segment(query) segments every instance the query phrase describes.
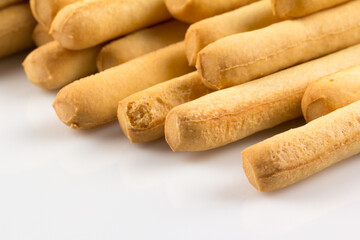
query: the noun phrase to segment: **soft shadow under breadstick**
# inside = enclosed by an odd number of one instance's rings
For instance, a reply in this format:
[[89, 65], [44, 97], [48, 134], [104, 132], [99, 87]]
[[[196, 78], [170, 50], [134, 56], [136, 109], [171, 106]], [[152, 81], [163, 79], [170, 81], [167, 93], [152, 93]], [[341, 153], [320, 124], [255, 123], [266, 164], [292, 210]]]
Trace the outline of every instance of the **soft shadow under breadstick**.
[[320, 79], [309, 86], [306, 90], [302, 100], [302, 111], [305, 119], [308, 123], [313, 120], [354, 102], [360, 100], [360, 65], [358, 65], [353, 67], [330, 75]]
[[32, 16], [30, 9], [29, 4], [25, 3], [24, 4], [14, 5], [1, 10], [0, 11], [0, 58], [4, 57], [23, 50], [33, 47], [34, 45], [32, 38], [32, 33], [36, 23], [35, 19]]
[[274, 16], [271, 9], [270, 2], [267, 0], [262, 0], [229, 12], [200, 21], [191, 25], [186, 33], [185, 42], [186, 55], [191, 66], [195, 66], [198, 54], [204, 47], [217, 40], [233, 34], [250, 31], [265, 27], [281, 20]]
[[273, 74], [251, 82], [209, 94], [191, 102], [176, 107], [170, 111], [166, 119], [165, 126], [165, 135], [168, 143], [173, 151], [201, 151], [219, 147], [241, 139], [255, 133], [275, 126], [279, 124], [301, 116], [301, 100], [306, 89], [309, 84], [324, 76], [349, 67], [360, 64], [360, 44], [344, 50]]
[[337, 110], [323, 117], [317, 119], [304, 126], [285, 132], [245, 149], [242, 153], [243, 168], [251, 184], [258, 190], [262, 192], [280, 189], [304, 179], [340, 161], [350, 157], [360, 152], [360, 101]]
[[121, 64], [150, 52], [184, 40], [185, 33], [189, 25], [184, 23], [174, 20], [145, 29], [143, 29], [112, 42], [103, 47], [98, 56], [97, 64], [99, 72]]
[[15, 4], [27, 1], [25, 0], [0, 0], [0, 10], [9, 6]]
[[92, 128], [109, 122], [115, 120], [119, 101], [137, 92], [145, 89], [154, 85], [185, 74], [194, 71], [194, 68], [189, 67], [187, 63], [184, 51], [184, 43], [180, 42], [147, 54], [123, 64], [104, 71], [95, 75], [82, 79], [71, 84], [60, 90], [53, 105], [57, 114], [62, 121], [71, 127], [83, 129]]
[[50, 26], [57, 13], [63, 8], [68, 5], [77, 2], [81, 0], [30, 0], [30, 4], [33, 15], [38, 22], [42, 25], [48, 28], [50, 28]]
[[295, 0], [297, 1], [291, 0], [271, 0], [272, 7], [273, 9], [274, 15], [284, 19], [301, 17], [325, 9], [329, 8], [342, 3], [350, 1], [351, 0]]
[[280, 70], [330, 53], [356, 44], [360, 42], [360, 15], [358, 9], [360, 9], [360, 0], [356, 0], [300, 19], [283, 21], [255, 31], [237, 34], [221, 39], [207, 46], [199, 53], [197, 65], [196, 65], [204, 84], [213, 89], [221, 89], [243, 83], [275, 72]]
[[55, 18], [51, 26], [50, 32], [54, 38], [61, 43], [63, 47], [75, 50], [91, 47], [140, 29], [166, 20], [171, 17], [166, 8], [163, 0], [109, 0], [85, 0], [67, 6], [60, 11]]
[[118, 113], [118, 120], [123, 131], [130, 141], [136, 143], [153, 141], [164, 136], [164, 125], [166, 116], [169, 111], [176, 106], [190, 101], [205, 95], [212, 91], [203, 85], [197, 72], [194, 72], [157, 85], [132, 95], [119, 102]]
[[219, 14], [238, 8], [259, 0], [165, 0], [166, 5], [172, 15], [176, 18], [184, 22], [193, 23], [200, 20]]
[[39, 46], [45, 45], [45, 44], [50, 42], [54, 40], [53, 39], [52, 36], [48, 33], [48, 29], [44, 26], [40, 24], [37, 24], [34, 30], [32, 35], [33, 41], [34, 41], [36, 46], [41, 47]]
[[96, 63], [96, 57], [102, 46], [76, 51], [64, 49], [57, 41], [52, 41], [32, 51], [26, 58], [23, 64], [27, 76], [32, 83], [47, 90], [53, 90], [61, 88], [74, 81], [84, 77], [88, 76], [97, 72]]

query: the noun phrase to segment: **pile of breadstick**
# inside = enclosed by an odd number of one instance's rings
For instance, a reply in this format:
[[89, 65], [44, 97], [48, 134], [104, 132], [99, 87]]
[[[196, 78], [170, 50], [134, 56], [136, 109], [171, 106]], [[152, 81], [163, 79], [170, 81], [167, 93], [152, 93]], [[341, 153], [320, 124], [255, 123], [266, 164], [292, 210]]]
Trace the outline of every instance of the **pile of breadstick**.
[[74, 129], [90, 129], [117, 120], [127, 138], [133, 143], [148, 142], [164, 137], [173, 151], [202, 151], [220, 147], [303, 115], [308, 123], [301, 127], [282, 133], [248, 148], [242, 152], [243, 168], [251, 184], [260, 191], [269, 191], [279, 189], [304, 179], [340, 161], [360, 152], [360, 0], [143, 0], [29, 0], [0, 0], [0, 20], [5, 23], [0, 25], [0, 57], [28, 48], [34, 44], [38, 47], [28, 55], [23, 64], [27, 76], [32, 83], [44, 89], [53, 90], [59, 89], [53, 106], [60, 120]]

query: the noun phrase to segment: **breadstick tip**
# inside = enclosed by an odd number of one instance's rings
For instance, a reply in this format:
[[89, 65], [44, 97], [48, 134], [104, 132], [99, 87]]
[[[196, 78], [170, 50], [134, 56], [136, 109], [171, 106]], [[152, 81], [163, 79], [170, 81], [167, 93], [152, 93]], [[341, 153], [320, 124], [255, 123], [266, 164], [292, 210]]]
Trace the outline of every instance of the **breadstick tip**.
[[172, 151], [175, 152], [179, 151], [180, 142], [181, 140], [180, 135], [179, 122], [179, 118], [175, 112], [171, 110], [168, 114], [165, 121], [165, 138]]
[[196, 68], [202, 81], [205, 86], [211, 89], [215, 90], [219, 90], [223, 88], [219, 74], [220, 74], [220, 68], [219, 64], [215, 63], [217, 62], [216, 56], [213, 60], [209, 54], [207, 54], [203, 49], [198, 55], [197, 57]]

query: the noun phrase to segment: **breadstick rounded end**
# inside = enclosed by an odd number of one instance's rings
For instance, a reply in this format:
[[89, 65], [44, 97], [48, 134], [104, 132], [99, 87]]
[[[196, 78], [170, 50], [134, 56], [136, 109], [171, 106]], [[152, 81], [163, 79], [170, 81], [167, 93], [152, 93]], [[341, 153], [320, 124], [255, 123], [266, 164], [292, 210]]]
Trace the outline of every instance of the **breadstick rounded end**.
[[54, 108], [56, 113], [60, 120], [70, 127], [71, 128], [75, 129], [79, 129], [80, 127], [74, 120], [76, 116], [76, 107], [71, 104], [64, 102], [56, 100], [55, 101], [53, 104], [53, 108]]
[[263, 192], [264, 191], [261, 187], [257, 180], [254, 169], [251, 163], [251, 161], [249, 161], [249, 158], [251, 158], [251, 153], [247, 152], [249, 151], [244, 150], [241, 155], [242, 155], [242, 165], [245, 173], [249, 181], [259, 192]]
[[190, 26], [186, 34], [185, 39], [185, 50], [186, 56], [190, 66], [195, 66], [196, 64], [198, 54], [203, 47], [201, 46], [200, 45], [199, 37], [199, 33], [197, 29]]
[[168, 144], [172, 150], [174, 152], [181, 151], [180, 147], [181, 139], [179, 125], [179, 119], [175, 111], [170, 111], [167, 116], [166, 118], [165, 125], [165, 138]]
[[204, 85], [209, 88], [215, 90], [219, 90], [224, 88], [226, 87], [222, 85], [220, 74], [220, 68], [216, 58], [217, 57], [213, 58], [208, 54], [206, 53], [206, 49], [204, 49], [198, 54], [197, 59], [196, 67], [200, 77]]

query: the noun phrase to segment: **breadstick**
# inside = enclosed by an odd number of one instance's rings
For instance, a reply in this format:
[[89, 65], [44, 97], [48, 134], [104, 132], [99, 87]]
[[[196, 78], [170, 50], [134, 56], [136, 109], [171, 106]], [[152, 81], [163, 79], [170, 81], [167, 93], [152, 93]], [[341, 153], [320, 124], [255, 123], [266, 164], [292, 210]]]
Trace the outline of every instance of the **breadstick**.
[[63, 47], [75, 50], [87, 48], [129, 33], [148, 26], [161, 22], [170, 18], [170, 15], [167, 10], [163, 0], [99, 0], [84, 0], [79, 2], [69, 5], [62, 9], [55, 18], [52, 24], [50, 32], [55, 39], [61, 43]]
[[155, 140], [164, 136], [164, 124], [167, 113], [174, 107], [198, 98], [211, 92], [212, 91], [203, 85], [196, 71], [183, 76], [154, 86], [150, 88], [134, 94], [119, 102], [118, 113], [118, 120], [123, 131], [131, 142], [147, 142]]
[[279, 124], [301, 116], [301, 100], [307, 86], [321, 77], [352, 66], [360, 64], [360, 44], [344, 50], [273, 74], [251, 82], [209, 94], [191, 102], [176, 107], [170, 111], [166, 119], [165, 128], [165, 135], [168, 143], [173, 151], [201, 151], [219, 147], [246, 137], [257, 132], [273, 127]]
[[166, 5], [172, 15], [176, 18], [184, 22], [193, 23], [203, 19], [229, 11], [243, 6], [252, 3], [258, 0], [225, 0], [227, 1], [221, 0], [165, 0]]
[[186, 55], [191, 66], [195, 66], [198, 54], [204, 47], [217, 40], [233, 34], [250, 31], [265, 27], [279, 21], [279, 19], [272, 14], [270, 3], [268, 0], [262, 0], [229, 12], [200, 21], [191, 25], [186, 33], [185, 42]]
[[33, 47], [34, 45], [32, 38], [32, 33], [36, 23], [31, 13], [30, 9], [29, 4], [25, 3], [24, 4], [14, 5], [1, 10], [0, 11], [0, 58], [4, 57], [23, 50]]
[[30, 0], [30, 4], [33, 15], [38, 22], [44, 26], [48, 28], [50, 28], [50, 26], [56, 15], [61, 9], [70, 4], [80, 1], [81, 0]]
[[23, 2], [25, 2], [25, 0], [0, 0], [0, 10], [9, 6], [15, 4]]
[[351, 0], [295, 0], [297, 1], [291, 0], [271, 0], [272, 7], [273, 9], [273, 13], [277, 16], [284, 19], [295, 18], [305, 16], [318, 11], [329, 8], [342, 3], [350, 1]]
[[44, 26], [40, 24], [37, 24], [33, 32], [32, 36], [33, 40], [35, 43], [35, 45], [39, 47], [40, 46], [45, 45], [45, 44], [50, 42], [54, 40], [53, 39], [49, 33], [48, 34], [48, 29]]
[[102, 46], [99, 46], [87, 49], [76, 51], [64, 49], [57, 41], [53, 41], [34, 50], [28, 55], [23, 64], [27, 77], [32, 83], [47, 90], [53, 90], [61, 88], [70, 83], [78, 79], [88, 76], [97, 72], [96, 63], [96, 57]]
[[177, 42], [184, 40], [185, 33], [188, 27], [187, 24], [175, 20], [171, 21], [157, 25], [153, 27], [141, 30], [112, 42], [107, 45], [100, 51], [97, 62], [98, 70], [102, 71], [121, 64], [135, 58]]
[[360, 15], [358, 11], [360, 8], [360, 0], [356, 0], [343, 5], [296, 20], [289, 20], [274, 24], [265, 28], [245, 33], [236, 34], [219, 40], [204, 48], [198, 55], [197, 68], [205, 85], [214, 89], [220, 89], [240, 84], [272, 73], [280, 70], [330, 53], [356, 44], [360, 42]]
[[350, 157], [360, 152], [360, 101], [337, 110], [323, 117], [317, 119], [304, 126], [284, 132], [248, 148], [242, 152], [242, 160], [244, 170], [251, 184], [258, 190], [262, 192], [280, 189], [304, 179], [340, 161]]
[[315, 119], [325, 115], [339, 108], [343, 107], [356, 101], [360, 100], [360, 65], [358, 65], [353, 67], [330, 75], [320, 79], [309, 86], [305, 92], [302, 101], [302, 109], [303, 115], [307, 122], [309, 122]]
[[190, 72], [195, 70], [188, 66], [184, 51], [184, 43], [180, 42], [147, 54], [123, 64], [104, 71], [95, 75], [85, 78], [68, 85], [59, 92], [53, 105], [57, 114], [62, 121], [71, 127], [83, 129], [92, 128], [109, 122], [116, 119], [117, 108], [119, 101], [130, 95], [159, 83]]

